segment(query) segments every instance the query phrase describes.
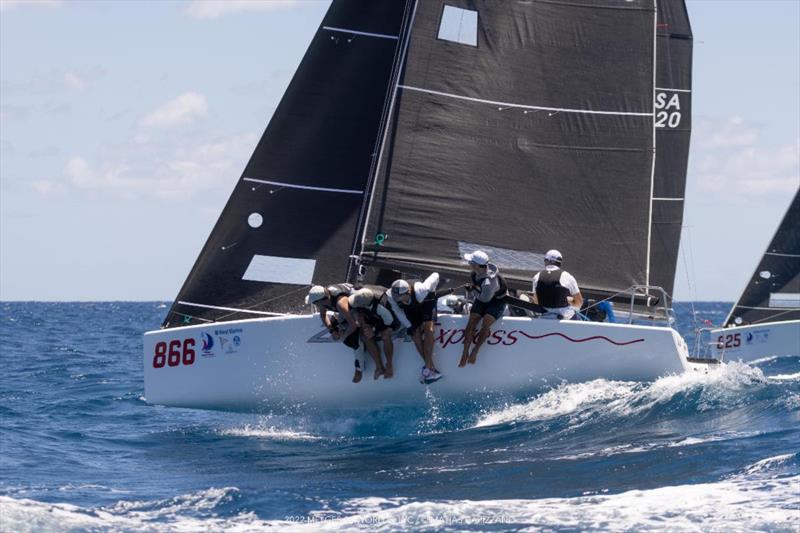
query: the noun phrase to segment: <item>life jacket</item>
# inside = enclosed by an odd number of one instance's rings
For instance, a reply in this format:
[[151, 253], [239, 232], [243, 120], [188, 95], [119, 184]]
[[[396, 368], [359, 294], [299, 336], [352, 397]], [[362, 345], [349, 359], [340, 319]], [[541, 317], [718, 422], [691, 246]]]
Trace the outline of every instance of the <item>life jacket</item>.
[[347, 283], [337, 284], [326, 287], [326, 293], [329, 295], [330, 305], [322, 305], [325, 309], [336, 312], [338, 311], [338, 301], [342, 298], [346, 298], [350, 296], [354, 290], [353, 285]]
[[570, 294], [569, 289], [560, 285], [560, 278], [563, 271], [559, 268], [552, 270], [544, 270], [540, 272], [536, 288], [536, 294], [539, 305], [548, 308], [562, 308], [570, 305], [567, 298]]
[[394, 320], [398, 320], [395, 315], [389, 302], [389, 296], [387, 293], [388, 289], [386, 287], [375, 285], [363, 285], [361, 288], [369, 289], [373, 294], [381, 294], [377, 297], [373, 297], [371, 304], [365, 308], [363, 308], [373, 315], [378, 316], [377, 310], [379, 306], [385, 307], [391, 314]]
[[[494, 275], [498, 281], [499, 285], [498, 289], [494, 296], [493, 295], [493, 300], [498, 300], [502, 299], [507, 295], [508, 291], [507, 284], [502, 275], [498, 273]], [[474, 271], [470, 273], [472, 284], [479, 290], [480, 285], [483, 280], [478, 280], [477, 276]]]

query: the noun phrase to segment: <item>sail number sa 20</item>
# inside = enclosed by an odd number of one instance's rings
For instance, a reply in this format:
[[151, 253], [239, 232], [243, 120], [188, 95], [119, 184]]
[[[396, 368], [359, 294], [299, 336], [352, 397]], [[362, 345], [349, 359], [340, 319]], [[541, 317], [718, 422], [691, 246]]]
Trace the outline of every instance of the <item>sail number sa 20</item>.
[[666, 92], [658, 92], [655, 99], [656, 117], [655, 126], [659, 128], [675, 128], [679, 126], [681, 122], [681, 105], [679, 93], [675, 92], [671, 96]]
[[152, 363], [153, 368], [162, 368], [165, 366], [175, 367], [181, 365], [191, 365], [195, 362], [196, 356], [195, 349], [195, 339], [191, 338], [182, 340], [170, 340], [168, 343], [163, 341], [156, 343]]

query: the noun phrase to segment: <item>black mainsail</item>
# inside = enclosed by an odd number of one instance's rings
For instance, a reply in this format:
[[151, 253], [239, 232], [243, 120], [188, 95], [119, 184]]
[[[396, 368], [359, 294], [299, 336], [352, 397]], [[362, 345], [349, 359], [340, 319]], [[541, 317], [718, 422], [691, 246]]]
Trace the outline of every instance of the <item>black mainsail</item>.
[[440, 270], [454, 281], [465, 274], [461, 254], [478, 247], [487, 250], [516, 288], [525, 288], [543, 264], [543, 251], [556, 247], [564, 253], [569, 267], [588, 294], [607, 296], [640, 284], [657, 284], [671, 291], [680, 235], [690, 127], [691, 33], [683, 0], [608, 0], [384, 0], [334, 0], [299, 68], [196, 263], [165, 320], [164, 327], [297, 311], [307, 285], [360, 278], [372, 280], [388, 273]]
[[[541, 268], [544, 250], [560, 248], [581, 285], [593, 293], [612, 294], [636, 285], [657, 282], [671, 291], [681, 222], [683, 194], [688, 153], [691, 35], [683, 1], [673, 1], [657, 13], [655, 2], [607, 0], [592, 2], [546, 1], [542, 2], [448, 1], [418, 1], [413, 17], [409, 48], [384, 142], [363, 237], [362, 262], [387, 268], [463, 272], [462, 253], [470, 248], [483, 247], [519, 286], [527, 286], [533, 274]], [[657, 123], [658, 82], [679, 96], [683, 119], [667, 123], [668, 132]], [[453, 10], [460, 14], [460, 39], [442, 38], [444, 23]], [[654, 157], [658, 141], [665, 143], [665, 158]], [[660, 20], [669, 21], [671, 30], [662, 29]]]
[[387, 101], [387, 93], [398, 52], [402, 26], [410, 11], [411, 1], [334, 0], [202, 251], [164, 321], [163, 327], [256, 317], [299, 310], [307, 285], [345, 279], [354, 235]]
[[724, 322], [724, 327], [800, 319], [800, 188], [796, 193], [783, 219], [743, 293]]

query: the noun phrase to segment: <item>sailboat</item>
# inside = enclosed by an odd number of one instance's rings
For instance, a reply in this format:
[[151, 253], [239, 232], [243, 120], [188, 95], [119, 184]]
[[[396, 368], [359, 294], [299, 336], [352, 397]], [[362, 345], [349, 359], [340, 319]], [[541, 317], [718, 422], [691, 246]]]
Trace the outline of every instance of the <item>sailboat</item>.
[[143, 347], [145, 394], [147, 402], [175, 406], [236, 410], [271, 409], [281, 405], [355, 406], [425, 401], [427, 388], [417, 381], [422, 362], [408, 338], [395, 338], [395, 377], [351, 383], [353, 352], [330, 338], [303, 298], [310, 285], [342, 282], [388, 284], [394, 279], [440, 272], [443, 286], [456, 287], [468, 279], [463, 253], [486, 250], [513, 290], [530, 290], [532, 276], [543, 267], [544, 251], [557, 246], [588, 299], [614, 299], [635, 315], [655, 318], [646, 324], [563, 321], [507, 316], [496, 322], [476, 364], [457, 369], [467, 316], [440, 314], [436, 330], [435, 362], [446, 377], [433, 385], [437, 394], [455, 396], [489, 392], [520, 393], [557, 382], [597, 379], [644, 380], [709, 365], [690, 359], [685, 342], [669, 324], [669, 309], [680, 235], [691, 123], [691, 29], [683, 1], [625, 0], [581, 2], [458, 0], [333, 1], [301, 63], [160, 330], [145, 333]]
[[786, 213], [742, 294], [726, 318], [722, 328], [711, 331], [711, 344], [714, 357], [726, 360], [740, 360], [746, 362], [773, 356], [800, 356], [800, 189], [798, 189]]

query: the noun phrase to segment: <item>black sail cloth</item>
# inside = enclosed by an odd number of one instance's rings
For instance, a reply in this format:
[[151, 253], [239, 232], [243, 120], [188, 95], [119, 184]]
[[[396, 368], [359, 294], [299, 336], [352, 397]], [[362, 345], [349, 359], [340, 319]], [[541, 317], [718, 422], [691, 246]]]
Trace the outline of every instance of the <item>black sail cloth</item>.
[[541, 252], [556, 245], [569, 260], [570, 269], [585, 287], [614, 293], [647, 279], [654, 131], [653, 103], [654, 87], [655, 5], [651, 2], [503, 2], [475, 0], [446, 3], [477, 11], [477, 47], [438, 38], [446, 2], [425, 0], [416, 4], [409, 47], [392, 118], [385, 138], [364, 237], [364, 262], [385, 266], [456, 272], [464, 270], [461, 254], [470, 247], [485, 247], [507, 277], [528, 281], [541, 266]]
[[724, 323], [725, 327], [737, 325], [763, 323], [773, 321], [800, 320], [800, 306], [797, 302], [800, 297], [800, 189], [796, 193], [781, 223], [743, 293]]
[[402, 0], [334, 0], [211, 234], [163, 323], [167, 327], [221, 320], [241, 319], [299, 310], [309, 283], [328, 283], [345, 278], [357, 220], [361, 208], [378, 137], [403, 21], [412, 4]]

